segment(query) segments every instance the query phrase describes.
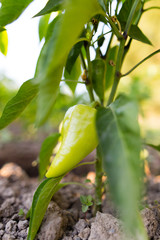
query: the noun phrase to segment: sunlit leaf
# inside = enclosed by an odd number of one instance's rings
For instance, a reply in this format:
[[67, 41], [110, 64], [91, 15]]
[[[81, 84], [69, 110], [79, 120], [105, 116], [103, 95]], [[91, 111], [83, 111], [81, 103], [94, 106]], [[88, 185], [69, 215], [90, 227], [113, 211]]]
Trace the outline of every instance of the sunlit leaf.
[[7, 55], [8, 45], [8, 38], [7, 31], [4, 31], [0, 32], [0, 50], [2, 53], [3, 54], [6, 56]]
[[128, 34], [130, 37], [134, 39], [147, 44], [152, 45], [151, 41], [148, 39], [140, 29], [139, 27], [135, 25], [131, 25], [130, 30]]
[[50, 178], [45, 180], [40, 184], [35, 193], [33, 198], [30, 216], [29, 232], [28, 235], [27, 240], [34, 240], [34, 239], [42, 221], [46, 211], [49, 203], [51, 199], [55, 192], [59, 189], [58, 186], [59, 182], [61, 181], [62, 177], [58, 177], [60, 178]]
[[31, 101], [37, 94], [38, 92], [38, 85], [34, 84], [33, 81], [34, 80], [29, 80], [24, 83], [23, 83], [15, 97], [12, 98], [6, 105], [2, 113], [2, 115], [0, 119], [0, 129], [1, 129], [7, 126], [21, 114]]
[[65, 12], [55, 26], [51, 38], [48, 40], [47, 45], [45, 67], [43, 71], [38, 74], [37, 79], [40, 84], [40, 88], [38, 100], [38, 107], [37, 122], [39, 125], [44, 123], [47, 118], [51, 112], [57, 96], [59, 84], [61, 79], [62, 75], [63, 68], [67, 59], [69, 52], [74, 44], [76, 43], [77, 39], [82, 31], [85, 23], [90, 20], [91, 17], [99, 13], [102, 13], [102, 9], [96, 0], [69, 0], [71, 1], [66, 1]]
[[54, 133], [53, 135], [49, 136], [43, 141], [40, 152], [39, 157], [39, 174], [40, 178], [43, 178], [47, 170], [47, 166], [48, 167], [50, 162], [50, 158], [52, 154], [53, 150], [57, 143], [60, 136], [60, 134], [58, 133]]
[[44, 15], [50, 13], [54, 11], [58, 11], [63, 9], [64, 0], [49, 0], [45, 6], [40, 12], [35, 15], [35, 17], [38, 16]]
[[0, 15], [0, 26], [4, 26], [12, 22], [18, 18], [25, 9], [33, 0], [1, 0]]
[[50, 16], [49, 14], [46, 15], [41, 17], [39, 23], [39, 36], [40, 42], [42, 39], [42, 38], [46, 36], [48, 25], [49, 20]]
[[125, 96], [121, 96], [107, 108], [99, 108], [98, 110], [96, 123], [99, 140], [102, 153], [104, 170], [106, 171], [111, 192], [114, 200], [120, 212], [122, 218], [128, 230], [134, 235], [135, 239], [147, 239], [140, 217], [138, 213], [138, 202], [140, 198], [140, 194], [141, 188], [140, 180], [142, 176], [142, 170], [140, 156], [141, 144], [139, 128], [138, 123], [138, 111], [137, 104], [133, 102]]

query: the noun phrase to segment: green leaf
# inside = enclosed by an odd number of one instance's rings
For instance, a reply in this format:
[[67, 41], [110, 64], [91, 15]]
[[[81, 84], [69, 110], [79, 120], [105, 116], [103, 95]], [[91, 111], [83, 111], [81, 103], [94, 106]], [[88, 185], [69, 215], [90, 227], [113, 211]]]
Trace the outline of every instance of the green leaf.
[[8, 125], [19, 116], [31, 101], [37, 94], [38, 92], [38, 85], [34, 84], [32, 79], [23, 83], [15, 97], [12, 98], [6, 105], [2, 113], [2, 115], [0, 119], [0, 130]]
[[84, 205], [82, 205], [82, 211], [83, 213], [87, 212], [88, 208], [88, 206]]
[[87, 201], [87, 197], [83, 195], [81, 195], [80, 198], [81, 203], [84, 205], [85, 205]]
[[[123, 4], [117, 17], [119, 18], [117, 19], [121, 22], [119, 23], [127, 22], [127, 20], [129, 16], [132, 6], [134, 2], [134, 0], [126, 0]], [[136, 10], [132, 23], [135, 23], [137, 18], [139, 14], [142, 14], [142, 10], [141, 12], [140, 10], [142, 6], [142, 4], [140, 0], [139, 3], [137, 6]]]
[[43, 38], [44, 37], [45, 37], [47, 32], [49, 19], [50, 19], [50, 14], [48, 14], [46, 15], [41, 17], [39, 23], [39, 36], [40, 42]]
[[76, 80], [77, 82], [79, 78], [81, 73], [81, 63], [79, 58], [78, 58], [75, 63], [74, 62], [70, 75], [67, 71], [65, 67], [64, 75], [64, 79], [69, 80], [73, 80], [71, 81], [66, 81], [66, 84], [69, 86], [73, 93], [74, 93], [74, 92], [76, 88], [77, 84]]
[[0, 15], [0, 26], [4, 26], [16, 20], [21, 14], [25, 9], [33, 0], [1, 0]]
[[65, 9], [63, 8], [64, 0], [49, 0], [43, 9], [38, 13], [33, 17], [35, 17], [44, 15], [50, 13], [54, 11], [59, 11]]
[[[142, 176], [143, 172], [141, 168], [140, 152], [141, 148], [141, 144], [140, 133], [138, 123], [138, 111], [137, 104], [133, 102], [128, 98], [124, 96], [120, 96], [108, 108], [99, 108], [97, 114], [96, 124], [99, 140], [100, 145], [102, 153], [104, 170], [106, 171], [111, 192], [114, 200], [121, 214], [121, 216], [128, 230], [134, 235], [135, 239], [147, 239], [142, 222], [138, 213], [138, 203], [140, 196], [141, 187], [140, 180]], [[142, 238], [138, 237], [141, 236]]]
[[69, 53], [66, 64], [66, 69], [68, 73], [71, 73], [72, 68], [81, 51], [81, 48], [83, 44], [83, 41], [81, 41], [79, 42], [74, 45]]
[[57, 191], [59, 182], [61, 181], [62, 177], [58, 177], [60, 178], [50, 178], [45, 180], [40, 184], [35, 193], [33, 199], [31, 210], [31, 214], [29, 227], [29, 231], [28, 235], [27, 240], [34, 240], [34, 239], [42, 221], [46, 211], [49, 203], [52, 197], [55, 193]]
[[40, 85], [40, 89], [38, 99], [38, 105], [37, 122], [39, 126], [44, 123], [50, 114], [56, 99], [58, 93], [58, 89], [60, 81], [62, 76], [63, 68], [65, 65], [69, 52], [74, 44], [76, 43], [77, 39], [82, 31], [85, 23], [90, 20], [91, 17], [99, 13], [102, 13], [102, 10], [97, 1], [98, 0], [69, 0], [71, 1], [66, 1], [65, 10], [60, 19], [55, 26], [51, 38], [47, 41], [46, 60], [44, 64], [44, 70], [38, 74], [37, 78]]
[[[42, 48], [37, 62], [35, 74], [35, 78], [38, 78], [39, 75], [41, 75], [41, 73], [45, 72], [48, 66], [48, 60], [50, 53], [50, 49], [52, 46], [52, 41], [54, 41], [54, 40], [58, 26], [57, 26], [61, 16], [59, 14], [57, 17], [53, 19], [53, 20], [48, 26], [47, 32], [46, 35], [45, 42]], [[37, 79], [36, 81], [41, 81]]]
[[134, 0], [126, 0], [123, 4], [118, 15], [118, 20], [121, 22], [126, 22], [128, 18], [131, 8], [133, 4]]
[[7, 31], [1, 31], [0, 34], [0, 50], [2, 53], [3, 54], [6, 56], [7, 55], [8, 45], [8, 38]]
[[129, 31], [128, 35], [132, 38], [139, 41], [147, 44], [152, 45], [152, 44], [149, 39], [145, 36], [138, 26], [134, 25], [131, 25], [130, 31]]
[[90, 204], [93, 199], [91, 195], [89, 195], [87, 196], [87, 200]]
[[105, 0], [98, 0], [99, 3], [104, 11], [106, 12], [106, 7], [104, 1]]
[[52, 54], [53, 54], [52, 50], [54, 49], [54, 45], [59, 27], [59, 24], [61, 16], [57, 16], [50, 24], [47, 31], [46, 40], [44, 45], [42, 49], [37, 63], [35, 75], [36, 81], [40, 84], [38, 100], [38, 106], [36, 123], [39, 125], [43, 124], [46, 120], [51, 112], [52, 109], [59, 92], [58, 89], [62, 74], [63, 67], [63, 63], [61, 63], [55, 68], [53, 73], [51, 72], [52, 68], [51, 62], [52, 60]]
[[156, 145], [147, 143], [147, 145], [153, 148], [158, 151], [160, 151], [160, 145]]
[[46, 172], [47, 168], [49, 165], [50, 158], [52, 154], [52, 152], [57, 143], [60, 136], [60, 134], [58, 133], [54, 133], [53, 135], [49, 136], [43, 141], [40, 152], [39, 157], [39, 174], [40, 178], [43, 178]]
[[118, 51], [118, 46], [113, 46], [115, 47], [110, 48], [108, 55], [106, 59], [106, 66], [105, 81], [105, 85], [106, 91], [109, 87], [110, 89], [110, 87], [113, 83], [115, 72], [115, 65], [117, 57]]

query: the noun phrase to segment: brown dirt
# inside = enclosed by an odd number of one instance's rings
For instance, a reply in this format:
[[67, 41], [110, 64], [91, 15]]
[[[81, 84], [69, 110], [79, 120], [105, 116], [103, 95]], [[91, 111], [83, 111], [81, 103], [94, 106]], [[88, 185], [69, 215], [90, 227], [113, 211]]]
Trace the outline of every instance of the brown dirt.
[[[107, 194], [107, 198], [104, 198], [103, 205], [103, 213], [107, 214], [109, 215], [97, 215], [95, 220], [91, 212], [91, 208], [86, 214], [82, 213], [80, 200], [79, 199], [80, 195], [86, 195], [90, 194], [93, 195], [94, 190], [89, 183], [90, 190], [77, 185], [69, 185], [60, 190], [55, 195], [50, 206], [50, 209], [45, 217], [39, 233], [36, 239], [39, 240], [85, 240], [90, 239], [101, 240], [100, 237], [95, 238], [93, 227], [96, 221], [98, 225], [98, 219], [103, 222], [102, 219], [105, 217], [107, 223], [108, 216], [111, 222], [111, 219], [117, 216], [116, 211], [111, 201], [108, 192]], [[23, 209], [24, 214], [26, 214], [31, 205], [33, 193], [39, 184], [37, 178], [30, 178], [21, 168], [14, 164], [6, 164], [0, 171], [0, 239], [5, 240], [10, 240], [15, 239], [20, 240], [27, 239], [27, 235], [29, 222], [25, 219], [25, 215], [19, 215], [20, 209]], [[146, 181], [146, 190], [143, 199], [143, 207], [145, 210], [143, 214], [147, 220], [145, 222], [149, 237], [149, 239], [156, 240], [160, 239], [160, 175], [159, 177], [160, 169], [160, 155], [156, 152], [150, 149], [149, 161], [151, 172]], [[79, 169], [69, 174], [65, 177], [64, 181], [76, 181], [81, 183], [85, 182], [86, 177], [80, 175], [83, 170]], [[117, 229], [106, 239], [118, 240], [117, 233]], [[85, 172], [90, 171], [88, 177], [93, 178], [94, 173], [92, 168], [87, 169], [85, 165]], [[113, 219], [114, 222], [119, 225], [118, 220]], [[54, 214], [49, 214], [52, 210]], [[92, 159], [92, 155], [88, 158]], [[62, 226], [59, 229], [58, 226]], [[98, 235], [98, 229], [96, 233]], [[57, 223], [55, 228], [56, 221]]]

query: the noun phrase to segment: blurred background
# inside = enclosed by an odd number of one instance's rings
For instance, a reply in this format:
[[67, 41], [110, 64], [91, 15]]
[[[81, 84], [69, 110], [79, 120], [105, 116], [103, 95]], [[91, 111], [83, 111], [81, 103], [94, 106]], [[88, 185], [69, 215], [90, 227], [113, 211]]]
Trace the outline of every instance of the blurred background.
[[[20, 165], [24, 165], [30, 175], [37, 173], [37, 169], [33, 167], [37, 165], [36, 159], [42, 142], [46, 136], [58, 130], [58, 126], [69, 106], [79, 103], [88, 101], [88, 95], [83, 87], [80, 91], [76, 91], [76, 95], [73, 95], [64, 82], [61, 86], [60, 94], [56, 102], [52, 116], [44, 126], [39, 129], [36, 128], [34, 124], [36, 109], [36, 99], [33, 100], [29, 106], [20, 117], [0, 133], [0, 167], [6, 162], [13, 161]], [[47, 1], [45, 0], [35, 0], [16, 21], [6, 27], [8, 35], [8, 51], [6, 56], [0, 53], [0, 115], [5, 105], [16, 93], [20, 85], [28, 79], [33, 78], [37, 60], [43, 43], [39, 41], [38, 29], [39, 17], [33, 18], [34, 15], [42, 9]], [[139, 104], [140, 111], [139, 122], [141, 126], [141, 133], [145, 142], [160, 145], [160, 108], [159, 89], [160, 75], [160, 55], [159, 53], [142, 64], [128, 76], [122, 79], [119, 88], [119, 92], [125, 92], [137, 100]], [[126, 72], [142, 59], [152, 52], [160, 48], [160, 10], [155, 9], [146, 12], [142, 17], [139, 25], [145, 35], [149, 38], [153, 45], [152, 46], [133, 40], [129, 53], [126, 58], [123, 66], [122, 73]], [[147, 1], [146, 8], [154, 6], [160, 6], [159, 0]], [[17, 143], [19, 144], [17, 149]]]

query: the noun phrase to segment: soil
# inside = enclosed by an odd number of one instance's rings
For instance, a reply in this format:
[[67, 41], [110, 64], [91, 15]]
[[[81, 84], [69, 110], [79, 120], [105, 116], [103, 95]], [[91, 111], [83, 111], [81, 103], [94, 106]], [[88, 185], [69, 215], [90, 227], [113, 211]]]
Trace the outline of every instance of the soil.
[[[80, 200], [80, 195], [94, 195], [94, 190], [91, 183], [88, 183], [88, 189], [78, 185], [69, 185], [58, 191], [53, 198], [49, 206], [39, 231], [36, 237], [36, 240], [102, 240], [106, 239], [113, 240], [119, 240], [124, 238], [121, 222], [117, 219], [117, 212], [110, 198], [109, 192], [107, 192], [107, 198], [103, 197], [103, 204], [102, 213], [98, 212], [96, 216], [92, 215], [90, 208], [86, 214], [82, 212]], [[27, 239], [29, 220], [26, 219], [25, 216], [31, 205], [34, 192], [39, 184], [38, 178], [29, 177], [25, 170], [23, 169], [14, 161], [14, 163], [8, 163], [2, 166], [0, 170], [0, 239], [5, 240], [10, 240], [15, 239], [20, 240]], [[156, 240], [160, 239], [160, 178], [160, 155], [156, 152], [150, 149], [149, 150], [150, 154], [149, 163], [149, 169], [146, 168], [147, 176], [145, 180], [146, 190], [143, 199], [143, 209], [141, 213], [150, 240]], [[85, 182], [86, 176], [82, 175], [83, 169], [86, 173], [88, 172], [87, 178], [94, 179], [94, 169], [89, 166], [89, 168], [85, 167], [70, 173], [65, 177], [64, 181], [67, 182], [71, 181], [83, 183]], [[94, 153], [88, 157], [92, 159]]]

